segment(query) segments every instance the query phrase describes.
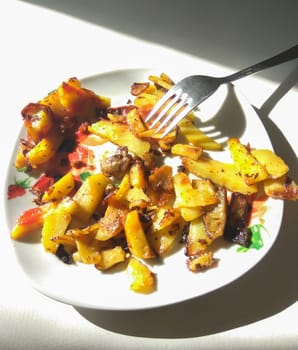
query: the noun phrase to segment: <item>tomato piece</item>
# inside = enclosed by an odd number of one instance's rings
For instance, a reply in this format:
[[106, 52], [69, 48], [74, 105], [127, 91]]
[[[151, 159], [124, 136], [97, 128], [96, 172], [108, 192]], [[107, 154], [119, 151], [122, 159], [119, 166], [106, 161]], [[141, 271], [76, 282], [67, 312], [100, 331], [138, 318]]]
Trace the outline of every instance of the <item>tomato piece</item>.
[[89, 150], [85, 147], [81, 145], [78, 145], [75, 150], [75, 151], [69, 154], [68, 157], [71, 167], [79, 169], [77, 168], [80, 168], [86, 166], [88, 162]]
[[40, 192], [44, 193], [49, 187], [53, 185], [55, 181], [53, 177], [49, 176], [48, 176], [44, 174], [44, 175], [41, 176], [32, 187], [32, 191], [35, 192], [37, 191]]
[[36, 208], [32, 208], [25, 211], [18, 217], [17, 222], [20, 225], [26, 225], [24, 226], [35, 224], [39, 224], [43, 222], [43, 212], [41, 208], [39, 207], [34, 207]]
[[90, 133], [88, 130], [88, 124], [86, 123], [84, 123], [80, 125], [78, 129], [75, 133], [75, 137], [78, 144], [82, 143], [87, 137]]
[[12, 184], [8, 186], [8, 200], [13, 199], [17, 197], [25, 195], [26, 191], [25, 188], [22, 187], [16, 184]]

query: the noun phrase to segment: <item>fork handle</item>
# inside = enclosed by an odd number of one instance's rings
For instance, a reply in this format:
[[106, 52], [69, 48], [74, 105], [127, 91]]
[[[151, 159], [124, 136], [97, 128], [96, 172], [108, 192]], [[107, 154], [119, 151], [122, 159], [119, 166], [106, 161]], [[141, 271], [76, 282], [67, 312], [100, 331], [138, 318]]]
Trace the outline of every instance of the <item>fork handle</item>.
[[278, 54], [268, 59], [262, 61], [249, 67], [243, 69], [239, 71], [228, 76], [222, 78], [222, 82], [230, 82], [252, 74], [257, 72], [286, 62], [298, 58], [298, 45], [295, 45], [289, 49]]

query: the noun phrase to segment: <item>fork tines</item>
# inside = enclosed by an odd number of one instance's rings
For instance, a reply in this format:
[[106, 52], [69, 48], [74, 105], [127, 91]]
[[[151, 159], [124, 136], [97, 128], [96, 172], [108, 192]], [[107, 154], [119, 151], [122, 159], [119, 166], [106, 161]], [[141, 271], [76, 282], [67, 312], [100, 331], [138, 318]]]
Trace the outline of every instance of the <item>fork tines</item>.
[[188, 94], [183, 92], [181, 88], [176, 89], [172, 88], [160, 99], [146, 118], [145, 122], [149, 124], [150, 129], [152, 129], [160, 122], [155, 131], [157, 133], [164, 128], [163, 132], [161, 137], [163, 137], [171, 131], [192, 109], [190, 106], [192, 103], [192, 98], [188, 96]]

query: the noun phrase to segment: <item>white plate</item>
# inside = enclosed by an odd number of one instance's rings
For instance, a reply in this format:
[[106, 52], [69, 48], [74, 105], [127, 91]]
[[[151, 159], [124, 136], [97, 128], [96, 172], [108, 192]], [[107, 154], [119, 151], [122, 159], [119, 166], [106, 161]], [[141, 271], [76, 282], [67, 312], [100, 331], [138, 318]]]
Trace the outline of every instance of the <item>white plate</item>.
[[[250, 249], [246, 252], [237, 252], [238, 246], [225, 243], [220, 240], [216, 245], [215, 257], [219, 260], [218, 266], [201, 273], [190, 273], [186, 267], [183, 247], [179, 250], [158, 263], [149, 265], [157, 275], [158, 284], [157, 291], [149, 295], [136, 294], [129, 289], [129, 280], [125, 272], [101, 273], [92, 266], [86, 265], [65, 265], [53, 255], [45, 253], [39, 242], [12, 242], [19, 262], [21, 266], [35, 288], [46, 295], [54, 299], [77, 306], [100, 309], [121, 310], [131, 310], [157, 307], [180, 302], [197, 297], [221, 287], [235, 280], [247, 272], [261, 260], [271, 248], [278, 234], [281, 222], [283, 210], [283, 201], [269, 200], [265, 203], [268, 208], [262, 219], [266, 230], [262, 230], [263, 247], [259, 249]], [[214, 95], [201, 105], [202, 128], [209, 130], [214, 128], [221, 131], [220, 139], [234, 136], [240, 138], [243, 143], [250, 142], [252, 147], [273, 149], [269, 138], [261, 122], [251, 106], [232, 85], [221, 87]], [[136, 82], [146, 81], [150, 71], [145, 69], [135, 69], [118, 71], [97, 75], [83, 80], [83, 86], [94, 90], [100, 94], [112, 97], [112, 105], [125, 104], [130, 97], [129, 93], [131, 83]], [[32, 207], [32, 199], [29, 194], [25, 196], [6, 201], [6, 214], [9, 230], [13, 227], [16, 219], [23, 210]], [[17, 173], [11, 165], [7, 177], [7, 185], [14, 182], [15, 177], [19, 179], [25, 174]], [[211, 154], [219, 159], [230, 161], [228, 153]], [[15, 160], [17, 145], [11, 158]], [[155, 75], [161, 73], [154, 70]], [[175, 79], [175, 74], [169, 74]], [[256, 220], [254, 224], [261, 223]]]

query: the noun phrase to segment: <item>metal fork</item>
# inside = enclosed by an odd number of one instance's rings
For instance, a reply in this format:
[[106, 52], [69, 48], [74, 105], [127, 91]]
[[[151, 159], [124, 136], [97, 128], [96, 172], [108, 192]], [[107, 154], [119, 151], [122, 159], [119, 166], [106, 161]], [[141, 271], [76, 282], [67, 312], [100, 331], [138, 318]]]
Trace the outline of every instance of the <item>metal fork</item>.
[[185, 116], [206, 99], [215, 92], [220, 85], [234, 81], [257, 72], [280, 64], [298, 58], [298, 45], [296, 45], [291, 48], [261, 62], [241, 70], [233, 74], [223, 77], [216, 77], [200, 75], [189, 76], [181, 80], [176, 84], [161, 98], [148, 115], [145, 120], [151, 130], [156, 126], [157, 126], [155, 133], [162, 132], [161, 138], [169, 133]]

